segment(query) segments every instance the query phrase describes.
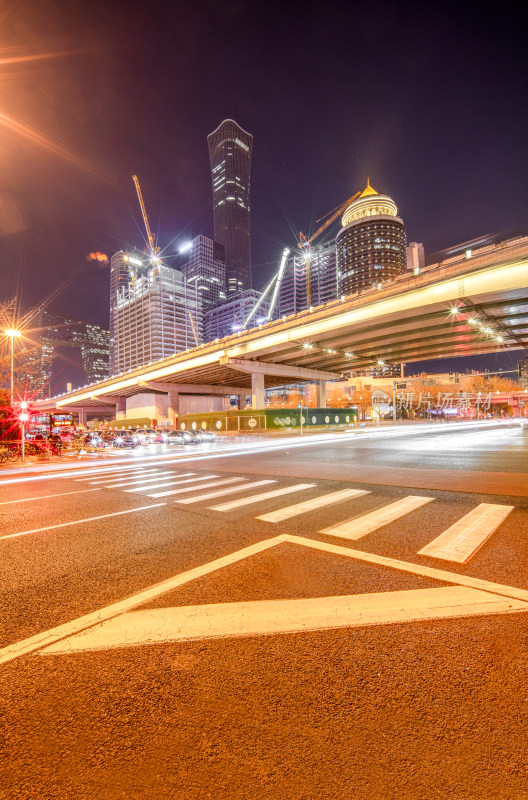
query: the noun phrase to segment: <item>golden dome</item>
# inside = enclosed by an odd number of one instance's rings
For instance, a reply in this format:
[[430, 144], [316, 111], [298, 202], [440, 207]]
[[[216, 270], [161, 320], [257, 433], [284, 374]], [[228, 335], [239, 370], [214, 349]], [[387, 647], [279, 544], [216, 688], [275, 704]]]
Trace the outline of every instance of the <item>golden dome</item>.
[[360, 195], [360, 198], [371, 195], [378, 195], [378, 191], [377, 193], [370, 185], [369, 179], [368, 177], [366, 187]]
[[392, 199], [386, 195], [381, 194], [372, 188], [368, 178], [366, 187], [356, 199], [348, 205], [343, 214], [341, 221], [342, 226], [345, 227], [349, 224], [368, 217], [387, 216], [397, 217], [398, 208]]

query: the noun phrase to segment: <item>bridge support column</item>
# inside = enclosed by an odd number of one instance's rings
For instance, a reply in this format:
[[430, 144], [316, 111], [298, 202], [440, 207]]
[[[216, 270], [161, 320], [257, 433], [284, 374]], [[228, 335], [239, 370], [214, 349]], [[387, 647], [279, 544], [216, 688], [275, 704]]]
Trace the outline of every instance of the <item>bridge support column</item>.
[[326, 389], [326, 381], [318, 381], [316, 384], [316, 407], [321, 408], [327, 408]]
[[116, 420], [118, 417], [124, 419], [126, 416], [126, 397], [115, 397], [116, 411]]
[[264, 374], [260, 373], [251, 373], [252, 389], [252, 410], [263, 409], [265, 405], [264, 384]]
[[169, 390], [168, 395], [168, 415], [171, 420], [174, 427], [176, 427], [180, 411], [180, 405], [179, 400], [180, 396], [178, 391]]
[[87, 417], [87, 413], [85, 409], [79, 409], [78, 412], [78, 424], [86, 426]]
[[242, 395], [238, 395], [238, 409], [241, 410], [245, 409], [247, 406], [247, 399], [245, 394], [240, 394]]

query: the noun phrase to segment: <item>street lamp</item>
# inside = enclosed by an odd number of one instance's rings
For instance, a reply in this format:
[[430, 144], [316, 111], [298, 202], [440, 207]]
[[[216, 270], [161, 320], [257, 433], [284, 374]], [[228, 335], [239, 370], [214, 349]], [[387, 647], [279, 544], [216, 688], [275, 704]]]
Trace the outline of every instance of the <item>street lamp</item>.
[[11, 343], [11, 403], [12, 405], [14, 398], [14, 339], [18, 338], [22, 335], [21, 332], [15, 329], [8, 329], [4, 331], [6, 336], [10, 337]]

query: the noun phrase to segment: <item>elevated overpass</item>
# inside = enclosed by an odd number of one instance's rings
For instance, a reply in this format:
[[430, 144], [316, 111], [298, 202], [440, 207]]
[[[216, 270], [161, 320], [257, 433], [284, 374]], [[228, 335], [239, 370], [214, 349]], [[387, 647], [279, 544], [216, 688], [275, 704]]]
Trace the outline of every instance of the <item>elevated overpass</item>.
[[179, 395], [239, 395], [241, 407], [245, 405], [245, 396], [251, 393], [253, 408], [264, 407], [264, 389], [293, 382], [318, 381], [319, 404], [325, 406], [325, 381], [340, 378], [354, 370], [433, 359], [478, 355], [508, 349], [528, 349], [528, 237], [519, 237], [485, 247], [422, 269], [418, 275], [406, 274], [366, 291], [265, 324], [146, 365], [132, 371], [36, 404], [42, 409], [79, 410], [82, 417], [87, 412], [115, 409], [119, 415], [124, 413], [127, 398], [145, 393], [161, 393], [169, 396], [169, 415], [179, 414]]

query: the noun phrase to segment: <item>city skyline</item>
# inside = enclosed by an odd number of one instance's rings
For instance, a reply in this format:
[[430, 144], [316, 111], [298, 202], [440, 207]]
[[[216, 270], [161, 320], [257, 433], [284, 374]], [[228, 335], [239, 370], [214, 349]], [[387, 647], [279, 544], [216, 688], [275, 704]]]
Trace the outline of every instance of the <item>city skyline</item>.
[[[378, 190], [396, 198], [410, 241], [424, 242], [426, 253], [520, 224], [526, 213], [522, 134], [526, 112], [516, 100], [522, 90], [521, 51], [515, 47], [517, 31], [483, 10], [478, 17], [462, 9], [455, 21], [440, 12], [382, 5], [343, 12], [281, 9], [275, 25], [246, 3], [162, 5], [155, 19], [144, 2], [132, 3], [125, 18], [113, 4], [95, 3], [90, 14], [81, 2], [69, 3], [67, 14], [52, 0], [43, 15], [32, 16], [19, 6], [3, 19], [0, 106], [3, 136], [0, 218], [0, 257], [3, 263], [2, 296], [10, 296], [20, 280], [25, 304], [29, 305], [84, 262], [86, 269], [56, 307], [106, 326], [109, 271], [90, 274], [85, 254], [97, 250], [109, 254], [144, 244], [141, 218], [130, 177], [138, 173], [159, 246], [175, 253], [180, 242], [199, 235], [214, 236], [207, 134], [230, 116], [255, 137], [252, 170], [252, 223], [254, 287], [261, 288], [277, 269], [283, 247], [295, 247], [299, 230], [309, 231], [316, 219], [364, 185], [368, 174]], [[354, 52], [358, 82], [349, 81], [349, 52]], [[315, 47], [322, 57], [312, 61], [303, 55]], [[149, 57], [147, 43], [156, 43], [156, 59]], [[271, 36], [275, 46], [273, 56], [266, 46]], [[25, 65], [26, 56], [38, 59]]]

